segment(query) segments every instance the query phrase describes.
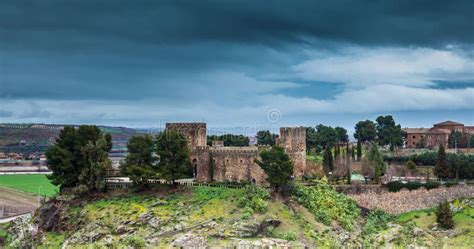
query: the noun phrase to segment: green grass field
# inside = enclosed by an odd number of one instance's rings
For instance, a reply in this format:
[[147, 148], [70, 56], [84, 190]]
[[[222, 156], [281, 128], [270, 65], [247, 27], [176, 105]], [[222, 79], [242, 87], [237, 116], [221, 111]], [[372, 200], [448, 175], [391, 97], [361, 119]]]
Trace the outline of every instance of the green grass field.
[[0, 186], [18, 190], [25, 192], [32, 193], [37, 195], [41, 195], [50, 197], [56, 194], [60, 190], [57, 186], [52, 185], [45, 175], [0, 175]]

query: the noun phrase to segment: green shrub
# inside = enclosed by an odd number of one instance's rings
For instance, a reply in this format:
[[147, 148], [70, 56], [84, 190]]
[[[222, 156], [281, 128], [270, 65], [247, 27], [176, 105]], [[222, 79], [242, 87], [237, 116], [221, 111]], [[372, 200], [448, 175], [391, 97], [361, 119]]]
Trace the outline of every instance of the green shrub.
[[132, 236], [127, 236], [124, 241], [124, 243], [128, 246], [130, 246], [134, 248], [144, 248], [145, 246], [145, 242], [143, 238], [136, 236], [134, 236], [130, 235]]
[[438, 188], [441, 184], [438, 182], [430, 181], [426, 183], [424, 184], [426, 185], [424, 185], [427, 190]]
[[380, 230], [384, 230], [387, 229], [387, 223], [393, 220], [393, 216], [390, 215], [381, 210], [375, 210], [368, 213], [366, 224], [363, 227], [362, 231], [362, 235], [366, 236], [367, 235], [373, 234], [379, 232]]
[[352, 230], [355, 220], [359, 217], [360, 211], [355, 202], [344, 195], [336, 191], [324, 181], [318, 181], [318, 185], [309, 187], [298, 184], [295, 185], [292, 195], [296, 201], [308, 209], [315, 217], [319, 221], [329, 226], [333, 219], [338, 222], [342, 227], [348, 230]]
[[459, 184], [459, 182], [457, 181], [449, 181], [445, 183], [445, 186], [448, 187], [455, 186]]
[[415, 170], [416, 166], [416, 165], [412, 160], [408, 160], [410, 161], [407, 161], [406, 166], [409, 170]]
[[410, 190], [415, 190], [423, 186], [423, 184], [419, 182], [407, 182], [405, 185], [406, 188]]
[[255, 185], [248, 185], [244, 188], [243, 189], [243, 193], [238, 202], [239, 207], [243, 208], [247, 208], [247, 207], [254, 211], [261, 213], [265, 212], [268, 208], [268, 204], [267, 200], [268, 200], [270, 196], [267, 190], [266, 190]]
[[295, 241], [297, 240], [297, 236], [295, 232], [293, 231], [287, 231], [289, 232], [285, 232], [280, 235], [282, 236], [278, 236], [281, 238], [288, 241]]
[[442, 202], [444, 203], [440, 203], [437, 210], [437, 221], [441, 227], [445, 228], [446, 229], [450, 229], [454, 227], [453, 214], [453, 213], [448, 202]]
[[392, 181], [387, 184], [387, 187], [390, 192], [397, 192], [401, 190], [404, 186], [404, 184], [402, 182], [398, 181]]

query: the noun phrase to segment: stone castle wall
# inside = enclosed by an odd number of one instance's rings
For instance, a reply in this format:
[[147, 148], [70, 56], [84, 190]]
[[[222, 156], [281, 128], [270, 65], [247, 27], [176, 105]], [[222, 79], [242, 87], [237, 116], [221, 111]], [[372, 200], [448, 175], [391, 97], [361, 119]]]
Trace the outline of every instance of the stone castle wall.
[[259, 152], [257, 147], [217, 147], [215, 148], [210, 148], [210, 158], [211, 156], [214, 170], [213, 179], [215, 181], [230, 181], [239, 182], [243, 181], [252, 182], [259, 184], [265, 183], [266, 175], [260, 167], [254, 161], [258, 158]]
[[[195, 179], [200, 182], [219, 181], [233, 181], [238, 182], [242, 181], [253, 182], [257, 184], [265, 184], [267, 176], [255, 161], [259, 156], [259, 152], [270, 147], [257, 147], [253, 146], [245, 147], [225, 147], [221, 144], [214, 143], [219, 146], [207, 146], [207, 132], [205, 123], [166, 123], [166, 130], [173, 130], [178, 132], [184, 136], [188, 141], [188, 145], [190, 150], [190, 160], [191, 160]], [[283, 147], [292, 160], [294, 165], [294, 171], [296, 176], [300, 176], [305, 172], [306, 164], [306, 129], [302, 127], [296, 128], [281, 128], [278, 144]]]
[[301, 176], [305, 173], [306, 169], [306, 128], [302, 127], [281, 127], [280, 130], [280, 135], [277, 144], [284, 148], [286, 153], [289, 155], [293, 163], [294, 171], [294, 176]]

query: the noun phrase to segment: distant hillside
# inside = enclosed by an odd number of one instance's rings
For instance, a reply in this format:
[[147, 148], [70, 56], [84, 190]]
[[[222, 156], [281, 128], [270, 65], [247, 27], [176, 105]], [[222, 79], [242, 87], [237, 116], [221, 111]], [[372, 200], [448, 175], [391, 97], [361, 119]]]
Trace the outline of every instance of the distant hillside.
[[[0, 148], [5, 147], [10, 151], [22, 150], [21, 148], [28, 150], [29, 147], [39, 148], [43, 148], [53, 144], [55, 140], [58, 136], [60, 131], [64, 125], [40, 124], [0, 124]], [[146, 131], [124, 127], [120, 127], [98, 126], [103, 132], [111, 134], [114, 142], [126, 141], [133, 136], [144, 133]]]

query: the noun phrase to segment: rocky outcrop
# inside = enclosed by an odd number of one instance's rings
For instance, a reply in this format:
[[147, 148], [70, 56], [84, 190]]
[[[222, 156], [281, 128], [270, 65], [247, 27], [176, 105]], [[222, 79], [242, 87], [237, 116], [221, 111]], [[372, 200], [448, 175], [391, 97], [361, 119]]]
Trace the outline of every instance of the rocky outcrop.
[[32, 216], [29, 214], [20, 217], [12, 221], [9, 226], [8, 233], [9, 234], [8, 239], [8, 246], [12, 248], [31, 248], [33, 244], [34, 239], [38, 233], [38, 227], [32, 223]]
[[179, 235], [171, 244], [171, 246], [181, 248], [204, 248], [208, 245], [206, 239], [201, 236], [198, 235], [191, 232], [189, 232], [182, 235]]
[[52, 200], [40, 207], [37, 211], [36, 215], [38, 223], [39, 228], [45, 231], [61, 231], [61, 217], [64, 210], [65, 205], [62, 201]]

